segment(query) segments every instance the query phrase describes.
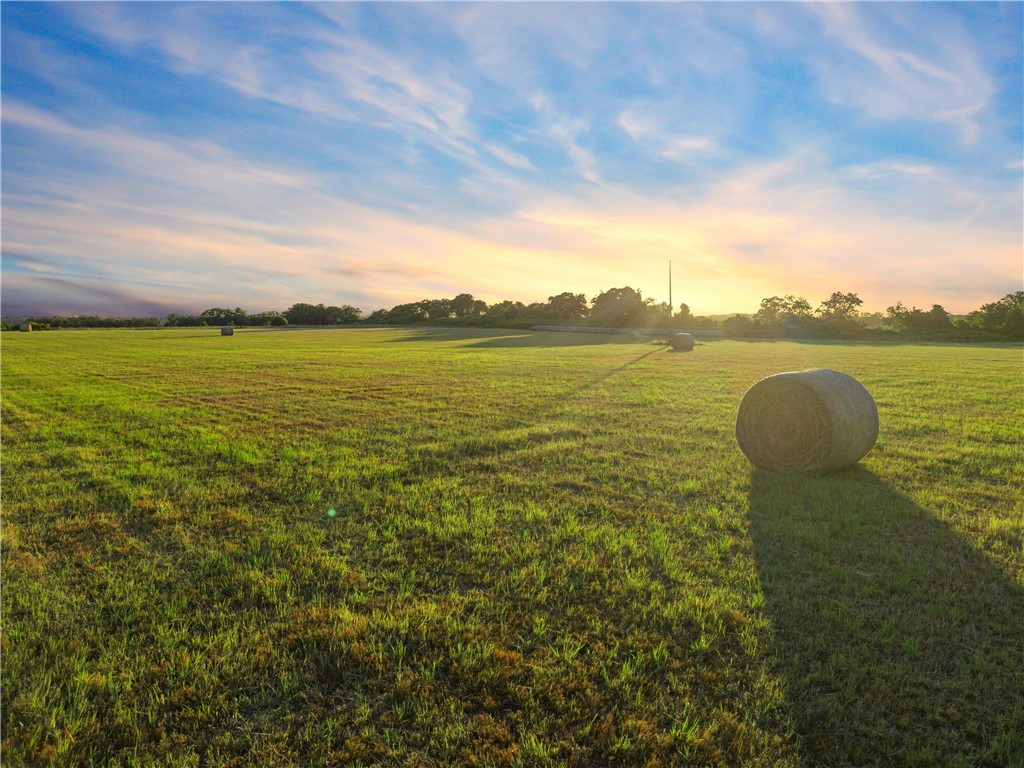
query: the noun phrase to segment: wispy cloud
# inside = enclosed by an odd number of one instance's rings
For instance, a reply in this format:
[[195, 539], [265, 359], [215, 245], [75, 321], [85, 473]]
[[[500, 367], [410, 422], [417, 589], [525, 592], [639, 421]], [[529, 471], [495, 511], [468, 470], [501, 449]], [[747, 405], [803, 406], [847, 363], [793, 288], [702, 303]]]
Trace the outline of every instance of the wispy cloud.
[[884, 5], [867, 8], [854, 4], [828, 3], [808, 6], [820, 16], [824, 32], [841, 45], [820, 56], [816, 64], [828, 96], [834, 101], [855, 106], [871, 117], [884, 120], [921, 119], [951, 125], [968, 144], [978, 139], [981, 119], [995, 92], [995, 87], [976, 50], [977, 41], [969, 40], [957, 17], [941, 7], [930, 8], [925, 12], [911, 5]]
[[201, 309], [197, 302], [281, 309], [296, 301], [345, 302], [368, 308], [467, 290], [485, 299], [537, 300], [566, 289], [589, 293], [628, 283], [662, 299], [665, 261], [673, 259], [685, 299], [698, 311], [743, 310], [768, 293], [859, 290], [869, 303], [942, 301], [962, 311], [1020, 283], [1020, 49], [1003, 30], [1021, 8], [886, 5], [572, 4], [89, 4], [4, 4], [3, 150], [4, 312], [27, 296], [74, 296], [73, 285], [103, 301], [149, 300], [178, 309]]
[[507, 165], [513, 167], [525, 170], [536, 170], [535, 166], [531, 163], [529, 159], [522, 155], [505, 147], [498, 145], [485, 145], [486, 151], [493, 155]]
[[364, 122], [382, 128], [415, 134], [445, 151], [474, 155], [466, 141], [473, 132], [464, 115], [469, 94], [434, 60], [415, 59], [396, 47], [381, 45], [351, 29], [346, 8], [333, 4], [312, 5], [309, 9], [332, 20], [333, 24], [314, 24], [301, 12], [282, 5], [267, 4], [251, 8], [251, 16], [279, 33], [240, 40], [221, 17], [223, 10], [212, 11], [199, 5], [178, 5], [158, 26], [147, 22], [148, 10], [114, 2], [98, 9], [88, 5], [74, 14], [90, 31], [130, 48], [144, 47], [165, 55], [176, 72], [207, 76], [249, 97], [269, 101], [322, 118], [352, 122]]
[[716, 141], [711, 137], [691, 134], [687, 133], [685, 126], [667, 126], [651, 115], [652, 109], [646, 106], [630, 106], [619, 115], [618, 123], [638, 145], [665, 159], [679, 162], [692, 161], [695, 157], [704, 156], [716, 149]]

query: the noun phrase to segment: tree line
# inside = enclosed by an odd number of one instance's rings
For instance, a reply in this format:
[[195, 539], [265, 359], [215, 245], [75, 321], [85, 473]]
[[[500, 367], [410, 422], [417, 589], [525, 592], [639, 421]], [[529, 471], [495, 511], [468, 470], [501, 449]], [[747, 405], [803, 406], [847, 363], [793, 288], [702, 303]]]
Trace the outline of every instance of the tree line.
[[391, 308], [375, 310], [364, 317], [360, 309], [349, 305], [333, 306], [298, 303], [281, 312], [248, 313], [243, 309], [210, 308], [197, 315], [168, 314], [166, 325], [176, 327], [231, 325], [238, 327], [253, 326], [376, 324], [401, 325], [428, 322], [438, 324], [520, 327], [555, 322], [614, 327], [667, 327], [682, 323], [689, 328], [719, 329], [717, 321], [704, 317], [694, 317], [683, 303], [669, 319], [669, 305], [642, 296], [641, 291], [628, 287], [609, 289], [588, 300], [585, 294], [566, 292], [548, 298], [547, 302], [524, 303], [519, 301], [506, 300], [490, 305], [466, 292], [451, 298], [436, 298], [401, 304]]
[[[508, 300], [489, 305], [466, 292], [451, 298], [426, 299], [374, 311], [365, 316], [356, 306], [297, 303], [282, 312], [250, 313], [241, 308], [212, 307], [196, 315], [169, 314], [166, 318], [106, 318], [87, 316], [26, 318], [37, 329], [82, 328], [133, 328], [217, 326], [254, 327], [260, 326], [381, 324], [385, 325], [430, 324], [526, 328], [538, 324], [553, 324], [693, 330], [722, 330], [726, 336], [738, 338], [905, 339], [967, 341], [1024, 341], [1024, 290], [1009, 294], [962, 317], [953, 317], [938, 303], [926, 310], [897, 303], [882, 313], [867, 316], [859, 311], [863, 302], [856, 293], [835, 292], [815, 309], [805, 297], [791, 295], [765, 297], [754, 314], [738, 315], [722, 320], [692, 315], [686, 303], [670, 311], [668, 304], [643, 297], [640, 291], [628, 286], [608, 289], [589, 299], [582, 293], [564, 292], [530, 304]], [[3, 329], [17, 329], [18, 323], [3, 323]]]
[[18, 330], [21, 323], [26, 322], [31, 324], [34, 330], [101, 328], [160, 328], [166, 324], [164, 318], [150, 317], [102, 317], [94, 315], [74, 315], [70, 316], [50, 316], [30, 317], [13, 321], [0, 321], [0, 330]]
[[935, 304], [928, 310], [904, 306], [900, 301], [873, 317], [879, 320], [878, 327], [869, 327], [867, 320], [869, 316], [861, 314], [859, 308], [863, 302], [856, 293], [835, 292], [815, 310], [804, 297], [790, 295], [769, 297], [762, 300], [758, 311], [752, 316], [734, 316], [723, 321], [722, 328], [727, 336], [750, 338], [834, 338], [883, 340], [889, 338], [944, 341], [1024, 341], [1024, 291], [1017, 291], [961, 317], [952, 317], [941, 305]]
[[469, 294], [461, 294], [451, 299], [431, 299], [398, 305], [390, 309], [379, 309], [367, 316], [366, 322], [378, 324], [404, 324], [428, 321], [444, 324], [517, 327], [554, 323], [586, 325], [600, 327], [637, 327], [658, 328], [681, 327], [715, 329], [719, 328], [717, 321], [706, 317], [694, 317], [684, 303], [670, 315], [668, 304], [643, 297], [640, 291], [627, 286], [606, 290], [589, 299], [582, 293], [565, 292], [549, 297], [547, 301], [528, 304], [518, 301], [507, 300], [488, 305]]

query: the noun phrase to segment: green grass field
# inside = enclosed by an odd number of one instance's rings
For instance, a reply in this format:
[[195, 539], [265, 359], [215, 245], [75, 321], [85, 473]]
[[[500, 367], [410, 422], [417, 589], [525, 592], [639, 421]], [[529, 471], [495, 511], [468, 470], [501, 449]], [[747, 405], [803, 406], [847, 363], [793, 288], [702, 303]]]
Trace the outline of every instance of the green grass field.
[[[1024, 766], [1024, 371], [1021, 347], [707, 342], [691, 353], [585, 335], [455, 330], [292, 330], [277, 332], [187, 329], [4, 334], [2, 354], [2, 748], [7, 765], [326, 766]], [[752, 470], [733, 440], [736, 409], [745, 389], [767, 374], [811, 367], [830, 367], [857, 377], [877, 399], [882, 427], [876, 448], [854, 468], [822, 479], [772, 475]]]

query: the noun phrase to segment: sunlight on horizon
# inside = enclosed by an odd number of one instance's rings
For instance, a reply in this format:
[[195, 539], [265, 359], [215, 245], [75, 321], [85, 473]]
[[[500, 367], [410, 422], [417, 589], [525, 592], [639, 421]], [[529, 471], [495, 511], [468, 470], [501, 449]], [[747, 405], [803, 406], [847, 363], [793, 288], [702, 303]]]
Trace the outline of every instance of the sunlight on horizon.
[[111, 4], [8, 3], [3, 6], [3, 313], [167, 314], [227, 305], [258, 311], [284, 309], [296, 302], [351, 304], [366, 312], [400, 303], [469, 293], [486, 301], [541, 301], [565, 291], [593, 295], [627, 285], [658, 302], [668, 301], [667, 264], [674, 263], [673, 304], [687, 303], [696, 315], [753, 312], [765, 296], [797, 294], [816, 305], [835, 291], [858, 293], [869, 312], [897, 303], [966, 313], [1024, 286], [1021, 137], [1024, 7], [1020, 3], [791, 5], [602, 3], [589, 9], [585, 25], [573, 5], [185, 4]]

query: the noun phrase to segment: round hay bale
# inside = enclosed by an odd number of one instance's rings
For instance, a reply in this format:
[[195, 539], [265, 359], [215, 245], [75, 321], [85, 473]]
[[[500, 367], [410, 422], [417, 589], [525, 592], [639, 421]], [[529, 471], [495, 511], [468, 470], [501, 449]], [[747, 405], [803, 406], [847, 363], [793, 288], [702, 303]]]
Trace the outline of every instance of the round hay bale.
[[822, 474], [851, 466], [867, 454], [876, 441], [879, 427], [877, 406], [869, 392], [854, 378], [830, 369], [812, 369], [769, 376], [754, 384], [744, 395], [737, 414], [736, 438], [743, 453], [753, 464], [766, 470]]
[[688, 333], [673, 333], [670, 338], [670, 343], [673, 349], [677, 351], [689, 351], [693, 349], [695, 342], [693, 336]]
[[227, 327], [222, 327], [221, 332], [221, 336], [232, 336], [234, 333], [234, 328], [229, 326], [225, 326]]
[[32, 325], [29, 323], [23, 323], [19, 325], [19, 332], [32, 332]]

